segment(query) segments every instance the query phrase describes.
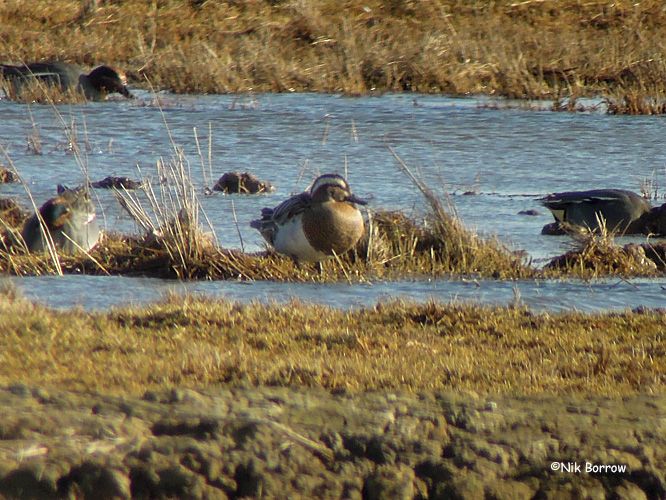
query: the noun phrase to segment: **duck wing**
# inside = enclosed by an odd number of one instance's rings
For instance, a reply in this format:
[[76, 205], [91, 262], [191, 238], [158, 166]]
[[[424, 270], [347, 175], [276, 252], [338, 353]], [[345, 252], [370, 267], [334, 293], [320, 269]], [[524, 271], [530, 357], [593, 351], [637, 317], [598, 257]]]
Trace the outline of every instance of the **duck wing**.
[[304, 192], [291, 197], [274, 208], [263, 208], [261, 212], [261, 218], [251, 221], [250, 226], [258, 230], [269, 243], [273, 244], [275, 234], [279, 226], [284, 224], [290, 219], [301, 213], [310, 206], [312, 199], [310, 193]]

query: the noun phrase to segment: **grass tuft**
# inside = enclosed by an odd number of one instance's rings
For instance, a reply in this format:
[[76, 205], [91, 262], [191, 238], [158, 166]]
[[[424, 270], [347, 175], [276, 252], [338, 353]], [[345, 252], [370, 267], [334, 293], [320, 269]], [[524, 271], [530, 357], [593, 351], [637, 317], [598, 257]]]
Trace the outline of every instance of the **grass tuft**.
[[554, 258], [544, 267], [544, 276], [549, 277], [557, 277], [564, 276], [588, 279], [609, 276], [636, 277], [653, 277], [659, 274], [658, 267], [665, 268], [657, 264], [654, 253], [649, 253], [644, 246], [633, 244], [628, 244], [624, 247], [614, 244], [613, 235], [603, 231], [599, 234], [591, 232], [581, 233], [573, 233], [578, 241], [577, 247], [563, 255]]
[[11, 100], [24, 103], [52, 104], [74, 104], [87, 102], [83, 92], [76, 88], [63, 89], [60, 85], [49, 85], [36, 78], [27, 80], [21, 83], [20, 88], [17, 90], [10, 80], [4, 79], [0, 76], [0, 91]]
[[163, 253], [161, 260], [165, 260], [169, 263], [167, 267], [176, 273], [176, 277], [185, 278], [196, 276], [198, 264], [215, 252], [214, 245], [215, 237], [211, 224], [209, 234], [201, 229], [199, 218], [202, 211], [189, 169], [189, 164], [182, 150], [174, 146], [174, 156], [168, 163], [160, 159], [156, 164], [156, 178], [162, 180], [158, 186], [154, 185], [150, 179], [142, 179], [140, 191], [143, 197], [125, 189], [115, 191], [120, 204], [143, 230], [145, 235], [142, 239], [125, 239], [126, 242], [137, 242], [155, 256]]
[[666, 93], [660, 83], [648, 86], [638, 84], [634, 87], [628, 89], [624, 88], [608, 92], [604, 98], [604, 102], [607, 108], [607, 113], [615, 115], [660, 115], [666, 113]]

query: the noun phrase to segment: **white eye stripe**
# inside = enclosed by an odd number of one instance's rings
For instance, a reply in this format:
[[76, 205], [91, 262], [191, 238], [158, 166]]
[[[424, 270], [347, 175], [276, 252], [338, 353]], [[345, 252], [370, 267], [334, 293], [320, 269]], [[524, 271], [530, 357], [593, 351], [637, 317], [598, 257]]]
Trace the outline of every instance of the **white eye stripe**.
[[313, 187], [312, 191], [313, 193], [319, 190], [325, 189], [328, 188], [336, 188], [341, 189], [345, 191], [349, 191], [348, 187], [342, 184], [332, 183], [328, 183], [328, 182], [323, 184], [319, 184], [315, 187]]
[[341, 188], [347, 191], [351, 191], [350, 190], [349, 186], [345, 179], [340, 176], [333, 174], [327, 174], [319, 177], [314, 181], [310, 189], [311, 194], [312, 193], [327, 186], [333, 186]]

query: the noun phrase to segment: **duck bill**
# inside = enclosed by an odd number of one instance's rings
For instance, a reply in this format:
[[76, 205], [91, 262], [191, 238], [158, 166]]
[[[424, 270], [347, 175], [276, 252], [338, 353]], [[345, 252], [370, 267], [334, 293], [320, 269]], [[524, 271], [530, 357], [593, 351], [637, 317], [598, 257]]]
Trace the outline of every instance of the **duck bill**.
[[116, 92], [129, 99], [133, 99], [134, 97], [129, 90], [125, 84], [121, 81], [113, 79], [106, 78], [102, 80], [102, 87], [107, 92], [111, 93]]
[[346, 198], [347, 203], [348, 202], [349, 202], [360, 205], [367, 205], [367, 201], [352, 194]]
[[130, 99], [134, 99], [135, 97], [128, 89], [125, 85], [121, 85], [119, 89], [118, 90], [119, 93], [125, 97]]
[[119, 78], [114, 82], [116, 83], [115, 87], [115, 91], [125, 97], [130, 99], [134, 99], [134, 95], [131, 93], [127, 87], [127, 78], [124, 72], [118, 71], [117, 73]]

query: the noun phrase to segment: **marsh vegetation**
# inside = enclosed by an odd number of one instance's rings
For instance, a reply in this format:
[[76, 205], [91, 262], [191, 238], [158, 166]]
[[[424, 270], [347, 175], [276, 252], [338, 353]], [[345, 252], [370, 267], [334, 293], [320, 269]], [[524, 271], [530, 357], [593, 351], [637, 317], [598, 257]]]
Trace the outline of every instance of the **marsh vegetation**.
[[535, 314], [522, 307], [484, 307], [431, 302], [419, 305], [395, 301], [367, 308], [344, 310], [295, 302], [286, 305], [249, 304], [175, 297], [149, 307], [117, 309], [109, 312], [89, 313], [74, 309], [58, 312], [22, 299], [10, 290], [4, 292], [0, 302], [3, 362], [0, 368], [0, 384], [18, 383], [70, 389], [139, 394], [156, 387], [201, 387], [220, 383], [312, 387], [349, 391], [382, 390], [420, 391], [453, 389], [490, 393], [525, 394], [582, 392], [615, 397], [643, 391], [663, 391], [666, 383], [664, 315], [656, 310], [605, 314]]
[[[146, 172], [134, 190], [114, 189], [116, 199], [140, 228], [138, 234], [124, 234], [106, 230], [93, 250], [66, 255], [55, 251], [28, 253], [20, 232], [29, 213], [13, 200], [4, 200], [0, 208], [0, 272], [21, 276], [53, 274], [87, 274], [145, 276], [178, 279], [212, 279], [334, 282], [338, 281], [359, 282], [413, 278], [438, 278], [545, 279], [580, 278], [589, 279], [609, 276], [644, 277], [662, 276], [666, 271], [664, 245], [649, 238], [642, 244], [615, 245], [612, 232], [594, 233], [575, 231], [571, 234], [575, 247], [565, 254], [553, 259], [544, 267], [533, 266], [525, 253], [510, 250], [495, 237], [482, 237], [464, 226], [455, 213], [453, 202], [438, 195], [389, 147], [400, 174], [421, 196], [423, 210], [411, 214], [374, 207], [365, 210], [365, 234], [352, 250], [324, 261], [319, 265], [301, 263], [271, 250], [254, 252], [225, 248], [218, 244], [213, 226], [201, 206], [198, 191], [192, 179], [190, 161], [179, 146], [172, 142], [172, 158], [156, 160], [154, 173]], [[86, 168], [76, 138], [68, 132], [78, 162], [85, 176]], [[234, 212], [226, 223], [239, 226]], [[12, 164], [11, 173], [19, 180], [18, 172]]]
[[133, 83], [176, 92], [320, 91], [353, 94], [390, 91], [410, 91], [461, 94], [475, 93], [533, 99], [569, 99], [566, 109], [577, 110], [576, 99], [582, 96], [600, 96], [607, 100], [609, 113], [660, 113], [664, 111], [662, 83], [666, 78], [662, 41], [665, 35], [666, 15], [660, 2], [558, 1], [497, 2], [444, 0], [436, 2], [388, 1], [307, 2], [285, 1], [223, 2], [182, 0], [95, 2], [97, 8], [82, 8], [92, 3], [70, 0], [56, 3], [39, 0], [32, 2], [4, 2], [0, 7], [0, 23], [3, 27], [0, 52], [15, 62], [58, 59], [90, 66], [101, 63], [123, 67]]
[[[590, 493], [663, 497], [662, 403], [666, 382], [665, 311], [640, 308], [609, 313], [534, 313], [518, 297], [506, 308], [430, 300], [422, 304], [390, 299], [369, 307], [342, 309], [299, 302], [245, 303], [173, 295], [151, 305], [91, 312], [76, 308], [56, 310], [28, 301], [11, 287], [0, 291], [0, 381], [9, 415], [4, 426], [0, 490], [11, 497], [33, 491], [64, 496], [117, 489], [109, 496], [203, 496], [203, 492], [232, 496], [285, 495], [284, 481], [298, 486], [301, 497], [322, 493], [325, 475], [345, 480], [328, 491], [379, 497], [406, 477], [405, 496], [573, 496]], [[583, 96], [602, 98], [609, 114], [664, 113], [662, 84], [666, 71], [661, 53], [666, 14], [660, 2], [528, 1], [355, 2], [139, 0], [36, 2], [0, 3], [0, 51], [13, 62], [58, 58], [90, 67], [103, 62], [125, 68], [134, 86], [180, 92], [319, 91], [353, 95], [389, 91], [487, 95], [552, 100], [554, 111], [580, 111]], [[449, 200], [437, 194], [392, 151], [396, 163], [419, 194], [419, 210], [395, 212], [373, 203], [366, 213], [366, 233], [354, 250], [313, 266], [270, 252], [244, 252], [221, 246], [203, 208], [184, 151], [172, 141], [172, 158], [160, 159], [136, 192], [117, 187], [116, 198], [139, 228], [138, 233], [105, 232], [94, 250], [74, 255], [27, 253], [20, 240], [23, 221], [38, 208], [0, 200], [0, 274], [21, 276], [70, 273], [139, 275], [166, 278], [372, 283], [377, 280], [446, 278], [535, 279], [665, 276], [666, 248], [652, 240], [621, 247], [607, 234], [577, 235], [577, 247], [540, 268], [499, 241], [463, 226]], [[630, 476], [550, 475], [546, 460], [612, 460], [630, 464]], [[67, 144], [87, 182], [86, 161], [71, 127], [61, 119]], [[21, 99], [54, 104], [77, 99], [66, 95], [38, 96], [39, 87]], [[34, 123], [26, 146], [31, 154], [42, 155], [39, 127]], [[355, 423], [382, 423], [359, 433]], [[445, 391], [454, 391], [463, 404], [451, 403]], [[233, 205], [225, 223], [238, 225]], [[297, 434], [299, 417], [312, 428]], [[520, 410], [505, 402], [520, 397]], [[583, 394], [585, 402], [568, 403]]]
[[117, 199], [137, 223], [141, 234], [104, 233], [97, 246], [90, 251], [66, 255], [53, 251], [46, 253], [27, 253], [19, 232], [29, 214], [13, 201], [5, 201], [0, 208], [0, 221], [3, 227], [0, 254], [0, 271], [19, 276], [54, 274], [107, 274], [182, 279], [213, 279], [336, 282], [365, 282], [375, 280], [415, 278], [460, 278], [527, 279], [596, 278], [610, 276], [635, 277], [662, 276], [666, 270], [663, 245], [648, 239], [642, 244], [615, 245], [612, 234], [572, 234], [577, 247], [553, 260], [543, 268], [534, 267], [522, 252], [512, 252], [496, 238], [483, 238], [465, 227], [452, 212], [453, 208], [435, 194], [396, 156], [403, 170], [423, 196], [424, 214], [420, 219], [401, 212], [372, 209], [366, 212], [365, 235], [351, 251], [324, 261], [319, 265], [301, 263], [270, 250], [252, 253], [222, 247], [217, 243], [214, 231], [199, 203], [198, 196], [186, 169], [186, 160], [180, 151], [170, 162], [158, 161], [156, 167], [162, 185], [154, 186], [149, 179], [144, 179], [139, 193], [116, 189]]

